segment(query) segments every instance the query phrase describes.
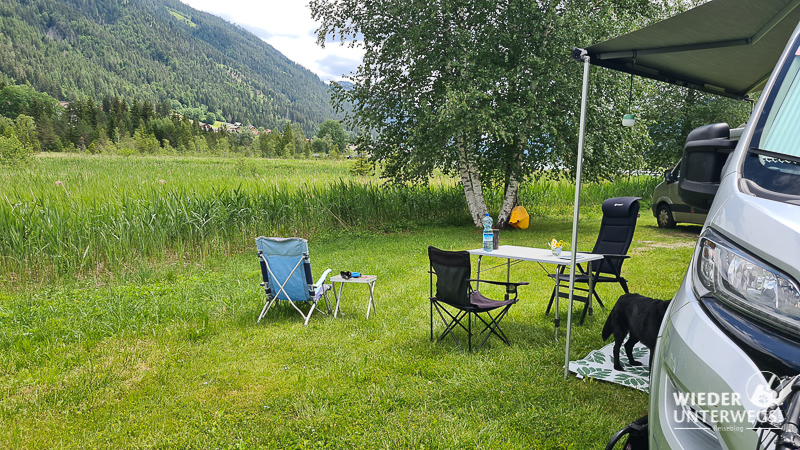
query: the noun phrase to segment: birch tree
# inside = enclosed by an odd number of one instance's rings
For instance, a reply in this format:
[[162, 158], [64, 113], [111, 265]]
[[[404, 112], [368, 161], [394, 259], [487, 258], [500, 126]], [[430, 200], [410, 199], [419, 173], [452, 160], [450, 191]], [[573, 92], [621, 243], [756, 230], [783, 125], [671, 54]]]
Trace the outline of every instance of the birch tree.
[[[334, 85], [334, 103], [341, 112], [343, 105], [354, 105], [345, 120], [351, 129], [361, 129], [360, 145], [371, 145], [373, 157], [384, 162], [385, 175], [397, 182], [425, 182], [436, 168], [459, 175], [470, 213], [476, 227], [487, 210], [484, 192], [487, 187], [503, 187], [504, 198], [497, 222], [503, 228], [518, 200], [519, 183], [536, 172], [548, 168], [563, 168], [567, 175], [574, 171], [580, 90], [580, 66], [569, 61], [572, 47], [581, 43], [591, 44], [638, 25], [660, 11], [657, 3], [644, 0], [545, 1], [515, 0], [310, 0], [311, 15], [321, 24], [316, 34], [321, 47], [335, 41], [365, 49], [364, 61], [348, 80], [354, 84], [348, 91]], [[592, 147], [630, 150], [631, 146], [619, 144], [632, 138], [620, 132], [605, 140], [587, 141], [587, 158], [591, 163]], [[591, 127], [601, 128], [618, 119], [616, 113], [592, 119]], [[595, 81], [595, 89], [607, 88]]]

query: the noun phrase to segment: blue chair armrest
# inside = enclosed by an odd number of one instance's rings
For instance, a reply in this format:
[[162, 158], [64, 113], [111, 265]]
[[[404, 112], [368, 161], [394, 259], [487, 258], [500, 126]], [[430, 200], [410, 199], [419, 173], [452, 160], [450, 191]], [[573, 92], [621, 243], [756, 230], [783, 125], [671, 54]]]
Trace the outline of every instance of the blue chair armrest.
[[328, 267], [323, 273], [319, 279], [315, 284], [313, 287], [318, 288], [323, 285], [328, 276], [332, 271], [332, 269]]

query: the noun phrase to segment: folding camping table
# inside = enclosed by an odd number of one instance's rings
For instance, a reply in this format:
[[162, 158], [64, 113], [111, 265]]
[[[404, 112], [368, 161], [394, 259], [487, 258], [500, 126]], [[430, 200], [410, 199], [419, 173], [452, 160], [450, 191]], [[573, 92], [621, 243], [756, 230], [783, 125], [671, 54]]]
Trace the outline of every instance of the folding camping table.
[[[377, 279], [377, 275], [362, 275], [359, 277], [344, 278], [340, 275], [335, 275], [330, 278], [336, 298], [336, 305], [334, 309], [334, 318], [336, 318], [338, 313], [341, 313], [340, 306], [340, 302], [342, 295], [342, 290], [345, 283], [367, 284], [369, 296], [366, 317], [368, 320], [370, 312], [370, 309], [376, 309], [374, 298], [374, 287]], [[339, 283], [339, 288], [338, 293], [336, 290], [335, 283]]]
[[[571, 252], [563, 252], [558, 256], [553, 255], [551, 249], [546, 249], [508, 245], [501, 245], [498, 249], [488, 252], [481, 249], [467, 250], [470, 254], [478, 256], [476, 289], [479, 285], [480, 281], [482, 257], [487, 256], [506, 259], [506, 263], [491, 267], [483, 270], [484, 272], [505, 265], [507, 269], [507, 279], [510, 280], [510, 267], [524, 261], [536, 262], [548, 276], [554, 275], [555, 289], [561, 285], [560, 276], [571, 263]], [[576, 266], [593, 261], [603, 259], [603, 255], [579, 252], [576, 255]], [[558, 340], [558, 333], [560, 324], [559, 301], [559, 296], [556, 290], [555, 301], [555, 339]], [[587, 264], [587, 270], [589, 277], [588, 307], [591, 308], [592, 297], [594, 288], [591, 275], [591, 264]], [[557, 266], [555, 271], [551, 273], [543, 264], [552, 264]]]

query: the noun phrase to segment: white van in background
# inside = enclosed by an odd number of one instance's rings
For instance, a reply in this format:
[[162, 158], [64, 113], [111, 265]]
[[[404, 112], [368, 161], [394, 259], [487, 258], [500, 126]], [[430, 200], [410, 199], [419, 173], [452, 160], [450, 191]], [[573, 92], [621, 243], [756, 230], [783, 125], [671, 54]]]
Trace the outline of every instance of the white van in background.
[[679, 223], [704, 224], [707, 216], [707, 210], [692, 207], [681, 200], [678, 191], [678, 182], [680, 174], [680, 161], [674, 168], [665, 170], [664, 175], [664, 181], [657, 185], [653, 192], [652, 203], [652, 209], [653, 215], [656, 219], [658, 227], [663, 228], [673, 228]]
[[[672, 168], [664, 171], [664, 181], [657, 185], [653, 192], [652, 201], [652, 212], [660, 228], [673, 228], [679, 223], [686, 223], [703, 225], [707, 217], [708, 209], [692, 206], [683, 201], [679, 194], [679, 185], [682, 161], [680, 161]], [[728, 129], [727, 124], [713, 124], [697, 128], [687, 136], [686, 147], [691, 148], [696, 142], [710, 139], [729, 140], [735, 147], [735, 142], [739, 140], [744, 128]]]

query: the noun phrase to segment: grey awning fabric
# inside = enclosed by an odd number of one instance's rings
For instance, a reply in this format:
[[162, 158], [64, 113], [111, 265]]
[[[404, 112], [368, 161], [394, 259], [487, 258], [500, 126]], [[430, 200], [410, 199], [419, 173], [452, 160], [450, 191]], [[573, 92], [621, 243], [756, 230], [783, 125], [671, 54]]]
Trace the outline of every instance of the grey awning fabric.
[[636, 75], [732, 98], [744, 98], [750, 93], [762, 89], [800, 19], [800, 0], [714, 0], [673, 17], [638, 30], [586, 48], [592, 64], [630, 73], [632, 69]]

